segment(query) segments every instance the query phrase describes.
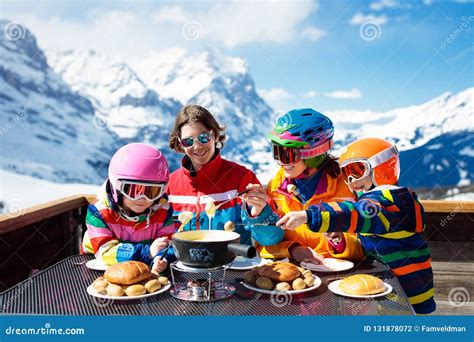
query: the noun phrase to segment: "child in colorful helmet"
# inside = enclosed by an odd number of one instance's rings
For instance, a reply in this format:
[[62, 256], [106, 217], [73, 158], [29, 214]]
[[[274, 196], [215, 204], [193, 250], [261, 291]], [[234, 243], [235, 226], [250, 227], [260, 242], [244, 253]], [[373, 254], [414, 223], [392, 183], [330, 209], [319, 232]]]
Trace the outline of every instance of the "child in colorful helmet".
[[339, 162], [344, 177], [348, 187], [357, 197], [357, 202], [323, 203], [310, 207], [305, 211], [291, 213], [292, 221], [282, 226], [286, 229], [292, 229], [302, 222], [308, 224], [310, 230], [316, 232], [357, 232], [366, 255], [373, 257], [386, 264], [398, 278], [416, 313], [425, 314], [433, 312], [436, 308], [433, 296], [433, 277], [429, 247], [421, 234], [425, 228], [424, 211], [415, 193], [404, 187], [398, 186], [400, 170], [399, 154], [396, 146], [384, 140], [376, 138], [364, 138], [351, 143], [343, 150]]
[[136, 143], [132, 143], [124, 146], [117, 151], [112, 158], [109, 165], [108, 178], [98, 192], [97, 199], [94, 204], [89, 205], [86, 218], [87, 231], [83, 240], [83, 251], [91, 253], [108, 265], [129, 260], [137, 260], [153, 265], [153, 271], [162, 272], [167, 266], [167, 259], [175, 258], [171, 248], [167, 255], [160, 260], [160, 252], [166, 248], [169, 242], [169, 237], [176, 231], [172, 220], [173, 212], [167, 199], [166, 189], [169, 178], [169, 169], [166, 159], [160, 151], [151, 145]]
[[[275, 126], [269, 136], [272, 145], [273, 157], [281, 167], [276, 175], [268, 185], [267, 192], [275, 202], [279, 215], [283, 216], [289, 212], [306, 210], [309, 206], [328, 201], [341, 201], [353, 199], [352, 193], [347, 189], [341, 176], [338, 164], [329, 154], [333, 141], [334, 128], [330, 118], [310, 108], [293, 110], [278, 118]], [[345, 249], [341, 253], [333, 248], [321, 233], [311, 232], [304, 222], [293, 230], [287, 230], [281, 242], [271, 246], [259, 246], [260, 255], [266, 258], [279, 258], [290, 257], [298, 262], [305, 261], [317, 264], [321, 262], [322, 257], [335, 257], [356, 259], [363, 257], [363, 253], [355, 234], [344, 234]]]

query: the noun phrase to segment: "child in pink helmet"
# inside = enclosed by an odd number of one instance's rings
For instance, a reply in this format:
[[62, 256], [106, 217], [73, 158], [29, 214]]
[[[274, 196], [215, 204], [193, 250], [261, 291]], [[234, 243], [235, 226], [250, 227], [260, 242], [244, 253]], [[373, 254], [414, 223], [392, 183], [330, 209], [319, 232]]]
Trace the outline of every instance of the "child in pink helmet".
[[163, 154], [153, 146], [139, 143], [133, 143], [124, 146], [117, 151], [112, 158], [109, 165], [108, 178], [98, 192], [96, 202], [88, 207], [86, 219], [87, 231], [84, 236], [83, 243], [84, 252], [93, 253], [96, 257], [109, 265], [128, 260], [138, 260], [153, 265], [153, 271], [160, 272], [166, 269], [169, 259], [175, 257], [171, 247], [165, 257], [160, 260], [161, 253], [168, 245], [170, 236], [175, 232], [172, 216], [173, 212], [165, 192], [169, 178], [169, 171], [168, 164]]

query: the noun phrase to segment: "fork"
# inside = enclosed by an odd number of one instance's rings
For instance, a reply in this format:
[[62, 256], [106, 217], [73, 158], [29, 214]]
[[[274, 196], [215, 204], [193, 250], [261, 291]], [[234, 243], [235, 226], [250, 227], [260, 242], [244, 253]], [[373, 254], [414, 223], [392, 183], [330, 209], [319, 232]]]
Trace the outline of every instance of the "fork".
[[215, 207], [216, 212], [222, 205], [223, 205], [247, 193], [252, 190], [247, 189], [247, 190], [242, 191], [238, 193], [237, 194], [235, 197], [229, 199], [222, 202]]

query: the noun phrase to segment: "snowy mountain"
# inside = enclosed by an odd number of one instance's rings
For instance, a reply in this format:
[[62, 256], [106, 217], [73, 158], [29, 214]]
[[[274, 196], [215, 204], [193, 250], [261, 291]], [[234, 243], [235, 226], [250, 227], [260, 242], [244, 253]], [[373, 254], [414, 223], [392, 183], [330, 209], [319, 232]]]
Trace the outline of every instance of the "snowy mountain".
[[[127, 63], [90, 51], [48, 52], [47, 59], [30, 32], [26, 31], [22, 39], [12, 40], [5, 35], [0, 36], [0, 109], [2, 117], [0, 169], [54, 181], [68, 183], [74, 182], [99, 184], [105, 177], [110, 156], [122, 145], [130, 141], [149, 142], [163, 148], [173, 169], [179, 165], [181, 155], [168, 150], [166, 142], [176, 114], [183, 104], [199, 104], [209, 109], [227, 129], [228, 141], [223, 151], [224, 156], [248, 166], [257, 172], [262, 182], [268, 181], [276, 169], [266, 136], [273, 123], [272, 110], [258, 95], [247, 64], [242, 58], [224, 56], [216, 51], [207, 50], [200, 53], [190, 53], [182, 49], [167, 50], [160, 54]], [[412, 187], [430, 189], [473, 185], [474, 176], [474, 87], [456, 94], [446, 93], [423, 104], [384, 112], [362, 111], [335, 111], [326, 113], [335, 122], [335, 156], [345, 144], [363, 136], [373, 136], [387, 138], [396, 143], [401, 150], [402, 183]], [[6, 21], [0, 21], [0, 29], [4, 28]]]
[[121, 137], [127, 139], [136, 139], [140, 134], [143, 127], [154, 127], [154, 131], [161, 134], [147, 138], [162, 147], [159, 143], [168, 141], [165, 130], [169, 128], [169, 123], [173, 121], [176, 113], [182, 107], [179, 102], [169, 99], [162, 99], [155, 91], [148, 88], [131, 68], [127, 64], [92, 51], [68, 51], [66, 52], [51, 52], [47, 54], [48, 61], [51, 66], [73, 90], [86, 97], [91, 101], [102, 122]]
[[[268, 157], [269, 147], [265, 138], [272, 115], [273, 109], [258, 95], [246, 61], [241, 58], [225, 56], [219, 52], [209, 48], [202, 52], [192, 54], [181, 48], [175, 48], [166, 50], [159, 54], [132, 62], [132, 66], [147, 84], [163, 96], [175, 98], [184, 104], [198, 104], [207, 108], [215, 115], [219, 122], [227, 127], [226, 132], [228, 139], [223, 154], [232, 160], [246, 164], [255, 169], [260, 169], [268, 166], [271, 161]], [[267, 158], [260, 158], [263, 153]]]
[[177, 167], [182, 156], [167, 150], [167, 141], [175, 116], [183, 104], [198, 104], [208, 108], [227, 129], [228, 142], [223, 152], [224, 156], [258, 169], [258, 155], [270, 151], [263, 135], [267, 132], [267, 124], [270, 120], [272, 109], [259, 97], [245, 61], [239, 58], [223, 56], [217, 52], [208, 50], [197, 54], [191, 54], [181, 49], [166, 50], [162, 55], [157, 55], [127, 64], [90, 51], [84, 52], [71, 51], [60, 53], [48, 53], [48, 60], [54, 69], [74, 90], [91, 100], [96, 112], [111, 130], [129, 141], [145, 141], [154, 144], [163, 149], [173, 169]]
[[[48, 66], [46, 58], [42, 50], [38, 48], [35, 37], [26, 29], [20, 40], [5, 34], [0, 35], [0, 111], [2, 119], [1, 142], [2, 157], [0, 163], [0, 168], [36, 177], [67, 182], [98, 183], [106, 174], [105, 169], [111, 155], [122, 142], [114, 133], [94, 125], [94, 109], [90, 100], [76, 93]], [[0, 31], [4, 32], [7, 21], [1, 20]]]
[[395, 143], [401, 151], [402, 170], [401, 175], [401, 183], [417, 188], [432, 188], [438, 186], [467, 185], [474, 181], [474, 88], [469, 88], [457, 94], [446, 93], [424, 104], [397, 109], [383, 113], [368, 111], [363, 112], [347, 111], [339, 111], [328, 113], [335, 123], [336, 145], [336, 154], [343, 146], [360, 137], [367, 136], [385, 138]]

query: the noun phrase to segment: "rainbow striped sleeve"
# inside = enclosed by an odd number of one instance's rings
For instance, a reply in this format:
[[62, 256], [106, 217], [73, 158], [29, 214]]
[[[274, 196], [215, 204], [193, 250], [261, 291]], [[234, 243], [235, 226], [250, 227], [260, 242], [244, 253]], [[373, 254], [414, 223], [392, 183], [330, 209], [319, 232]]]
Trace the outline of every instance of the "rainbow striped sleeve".
[[135, 260], [150, 263], [152, 260], [150, 256], [150, 241], [144, 241], [141, 243], [130, 243], [120, 242], [111, 230], [110, 230], [97, 207], [93, 205], [89, 205], [86, 217], [86, 221], [87, 231], [84, 240], [84, 250], [93, 252], [98, 259], [102, 259], [105, 263], [110, 265], [129, 260]]
[[404, 231], [412, 233], [424, 231], [424, 214], [423, 209], [415, 195], [406, 188], [400, 188], [393, 190], [379, 190], [368, 192], [361, 197], [358, 202], [339, 202], [323, 203], [309, 207], [307, 211], [308, 219], [308, 224], [311, 230], [315, 232], [338, 232], [367, 233], [380, 235], [393, 234], [395, 238], [399, 232]]

